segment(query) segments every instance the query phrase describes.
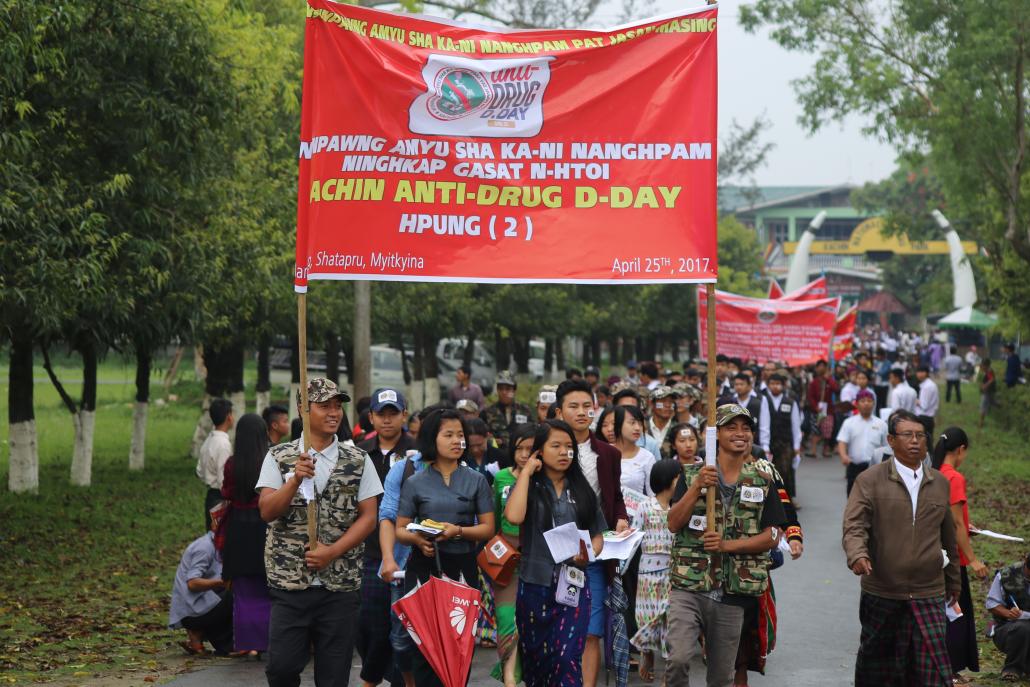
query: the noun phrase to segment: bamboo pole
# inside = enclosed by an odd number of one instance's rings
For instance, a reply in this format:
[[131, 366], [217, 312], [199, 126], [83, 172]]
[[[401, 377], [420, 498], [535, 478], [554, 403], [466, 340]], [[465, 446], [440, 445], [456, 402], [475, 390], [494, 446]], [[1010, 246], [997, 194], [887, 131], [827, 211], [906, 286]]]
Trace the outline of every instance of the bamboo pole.
[[[298, 310], [298, 346], [301, 402], [300, 409], [303, 431], [302, 448], [305, 453], [310, 449], [310, 406], [308, 394], [306, 325], [306, 293], [299, 293], [297, 302]], [[307, 510], [307, 531], [310, 550], [314, 551], [317, 547], [317, 505], [315, 501], [309, 501], [306, 506]]]
[[[707, 357], [708, 361], [707, 374], [707, 428], [714, 428], [716, 424], [717, 383], [716, 372], [716, 307], [715, 285], [709, 282], [706, 286], [707, 306]], [[715, 489], [708, 487], [706, 495], [706, 531], [711, 532], [715, 531]], [[713, 462], [718, 458], [709, 456], [709, 461]]]

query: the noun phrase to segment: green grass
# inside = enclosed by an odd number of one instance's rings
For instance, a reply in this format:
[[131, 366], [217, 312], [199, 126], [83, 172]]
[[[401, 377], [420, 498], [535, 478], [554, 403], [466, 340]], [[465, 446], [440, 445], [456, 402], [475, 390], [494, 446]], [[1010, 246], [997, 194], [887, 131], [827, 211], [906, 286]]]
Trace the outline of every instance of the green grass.
[[[163, 405], [151, 403], [147, 431], [146, 470], [131, 474], [127, 468], [134, 393], [134, 368], [131, 361], [106, 360], [100, 368], [92, 488], [76, 488], [69, 485], [73, 431], [71, 417], [40, 367], [36, 371], [35, 404], [40, 456], [40, 486], [39, 495], [13, 495], [7, 492], [7, 422], [0, 424], [0, 473], [4, 485], [0, 493], [0, 656], [0, 683], [25, 684], [63, 676], [82, 677], [113, 669], [151, 670], [179, 636], [166, 628], [168, 599], [178, 560], [185, 545], [202, 532], [204, 487], [195, 476], [189, 445], [199, 413], [200, 384], [180, 382], [172, 390], [181, 400]], [[65, 363], [56, 368], [61, 379], [82, 379], [80, 370]], [[159, 372], [154, 376], [154, 401], [163, 391]], [[76, 399], [82, 384], [66, 383], [70, 394]], [[0, 396], [6, 403], [8, 382], [4, 373]]]
[[[201, 389], [197, 382], [179, 382], [172, 390], [180, 399], [162, 406], [152, 404], [148, 424], [146, 471], [130, 474], [127, 465], [135, 371], [131, 362], [109, 357], [101, 366], [92, 488], [84, 489], [69, 486], [72, 421], [41, 369], [37, 369], [36, 409], [41, 465], [39, 495], [15, 496], [0, 488], [0, 679], [0, 683], [25, 684], [61, 678], [72, 681], [100, 674], [153, 671], [175, 653], [174, 642], [182, 637], [165, 627], [171, 582], [183, 547], [202, 532], [204, 486], [196, 479], [188, 448], [198, 414]], [[976, 431], [977, 398], [968, 384], [963, 406], [944, 404], [938, 428], [956, 424], [969, 431], [973, 447], [963, 471], [969, 480], [972, 520], [982, 527], [1023, 536], [1030, 534], [1030, 461], [1022, 427], [1007, 427], [991, 421], [983, 432]], [[1027, 549], [1026, 545], [974, 539], [975, 551], [992, 569], [1018, 559]], [[977, 684], [999, 685], [1000, 654], [989, 640], [981, 639], [982, 669]], [[982, 608], [987, 586], [973, 582], [974, 600], [978, 607], [978, 627], [982, 632], [988, 616]], [[79, 379], [81, 374], [73, 361], [61, 361], [57, 370], [64, 380]], [[7, 448], [0, 454], [0, 476], [6, 486]], [[531, 403], [536, 385], [525, 385], [518, 396]], [[162, 394], [159, 370], [154, 377], [154, 399]], [[1, 423], [0, 440], [6, 446], [7, 423]], [[3, 374], [0, 398], [6, 400], [6, 378]], [[253, 368], [248, 369], [248, 390], [253, 390]], [[181, 376], [192, 378], [189, 359]], [[69, 382], [69, 390], [75, 398], [80, 386]]]
[[[977, 429], [979, 396], [973, 385], [964, 384], [962, 406], [943, 402], [937, 419], [936, 434], [951, 426], [958, 426], [966, 431], [971, 444], [967, 459], [960, 470], [966, 476], [971, 522], [981, 528], [1030, 539], [1030, 450], [1026, 441], [1026, 424], [1011, 426], [997, 417], [989, 416], [983, 430]], [[1027, 543], [1005, 542], [984, 537], [973, 537], [974, 553], [993, 571], [989, 578], [982, 582], [971, 576], [970, 582], [974, 604], [977, 610], [977, 627], [980, 646], [981, 670], [980, 674], [964, 673], [976, 677], [976, 684], [993, 686], [1006, 684], [999, 679], [1004, 656], [983, 633], [991, 617], [984, 604], [991, 580], [996, 569], [1020, 560], [1030, 549]]]

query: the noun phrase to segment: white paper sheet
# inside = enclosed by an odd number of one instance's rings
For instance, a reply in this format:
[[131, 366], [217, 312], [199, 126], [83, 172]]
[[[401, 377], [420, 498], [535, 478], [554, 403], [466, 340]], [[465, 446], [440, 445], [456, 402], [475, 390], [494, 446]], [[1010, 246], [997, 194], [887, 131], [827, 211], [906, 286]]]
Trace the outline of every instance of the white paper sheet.
[[706, 465], [715, 465], [717, 457], [717, 427], [706, 427], [705, 437]]
[[632, 557], [642, 541], [643, 535], [643, 531], [634, 531], [627, 533], [629, 531], [618, 534], [612, 533], [604, 537], [603, 549], [597, 557], [601, 560], [626, 560]]
[[991, 531], [992, 530], [984, 530], [970, 526], [970, 532], [980, 535], [1007, 541], [1024, 542], [1023, 538], [1003, 534]]
[[[309, 477], [302, 480], [298, 490], [307, 503], [315, 500], [314, 479]], [[294, 472], [291, 471], [285, 476], [284, 481], [288, 481], [293, 478]]]
[[543, 533], [554, 561], [560, 563], [579, 555], [579, 546], [581, 541], [585, 543], [589, 561], [595, 561], [590, 535], [588, 531], [578, 529], [575, 523], [566, 523]]

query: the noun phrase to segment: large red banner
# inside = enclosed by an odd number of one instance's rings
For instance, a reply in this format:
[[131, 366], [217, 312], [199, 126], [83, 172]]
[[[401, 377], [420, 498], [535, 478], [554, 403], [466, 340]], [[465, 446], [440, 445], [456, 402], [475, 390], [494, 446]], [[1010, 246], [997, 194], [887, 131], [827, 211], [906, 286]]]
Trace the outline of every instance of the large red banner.
[[319, 0], [308, 0], [303, 81], [295, 287], [304, 292], [309, 279], [584, 283], [713, 282], [717, 277], [716, 204], [717, 9], [708, 7], [609, 31], [482, 28]]
[[[716, 337], [718, 352], [745, 360], [754, 359], [761, 363], [768, 361], [782, 361], [791, 366], [808, 364], [827, 357], [840, 303], [840, 298], [799, 301], [753, 298], [716, 290]], [[701, 350], [707, 350], [708, 333], [707, 326], [708, 299], [704, 288], [698, 290], [698, 313]]]

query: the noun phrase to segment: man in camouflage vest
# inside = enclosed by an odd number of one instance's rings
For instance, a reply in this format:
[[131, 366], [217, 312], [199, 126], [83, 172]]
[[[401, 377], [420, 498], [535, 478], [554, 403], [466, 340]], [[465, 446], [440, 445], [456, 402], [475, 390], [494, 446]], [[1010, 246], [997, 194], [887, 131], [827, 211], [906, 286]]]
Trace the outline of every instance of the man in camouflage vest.
[[[677, 535], [672, 552], [668, 639], [670, 656], [666, 666], [668, 687], [688, 687], [690, 662], [700, 650], [698, 639], [703, 633], [707, 657], [707, 687], [729, 687], [733, 684], [734, 666], [745, 610], [768, 587], [768, 551], [775, 547], [786, 518], [771, 476], [758, 464], [747, 461], [751, 449], [753, 420], [747, 409], [738, 404], [726, 404], [717, 409], [718, 451], [715, 465], [687, 465], [677, 486], [675, 503], [668, 513], [668, 528]], [[704, 489], [716, 489], [715, 531], [707, 531]]]
[[[305, 438], [272, 447], [265, 457], [256, 487], [260, 495], [259, 507], [262, 518], [268, 523], [265, 550], [266, 575], [272, 601], [268, 662], [265, 673], [270, 687], [297, 687], [300, 677], [314, 646], [314, 679], [317, 687], [348, 686], [356, 631], [364, 540], [376, 529], [377, 497], [383, 490], [375, 467], [365, 452], [338, 441], [336, 433], [344, 419], [343, 402], [351, 400], [331, 381], [320, 377], [310, 380], [307, 390], [310, 407], [310, 438], [304, 451]], [[307, 532], [307, 500], [316, 502], [317, 546], [310, 546]]]
[[523, 404], [516, 402], [515, 397], [517, 386], [516, 380], [510, 371], [504, 370], [499, 373], [496, 382], [497, 402], [489, 406], [482, 412], [481, 417], [486, 424], [499, 449], [506, 451], [510, 433], [519, 425], [526, 424], [532, 421], [532, 414], [530, 408]]
[[1006, 655], [1002, 673], [1002, 679], [1013, 680], [1030, 674], [1030, 554], [1024, 561], [1015, 563], [1003, 569], [996, 574], [987, 597], [986, 606], [993, 616], [996, 624], [993, 638], [995, 645]]

